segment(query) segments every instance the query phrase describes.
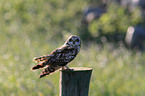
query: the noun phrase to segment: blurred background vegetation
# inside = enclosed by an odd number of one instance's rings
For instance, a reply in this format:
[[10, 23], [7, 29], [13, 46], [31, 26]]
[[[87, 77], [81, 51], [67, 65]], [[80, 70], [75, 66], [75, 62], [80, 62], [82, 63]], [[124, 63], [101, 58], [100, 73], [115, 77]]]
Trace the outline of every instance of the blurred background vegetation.
[[125, 47], [124, 40], [127, 28], [130, 26], [132, 26], [140, 24], [144, 24], [144, 20], [142, 18], [141, 11], [139, 7], [135, 7], [130, 9], [118, 3], [112, 2], [114, 1], [105, 3], [106, 11], [99, 18], [92, 21], [88, 23], [84, 23], [84, 12], [86, 8], [94, 6], [104, 6], [102, 2], [103, 0], [28, 0], [30, 1], [22, 0], [1, 0], [0, 3], [0, 69], [0, 96], [58, 96], [59, 92], [59, 71], [51, 75], [41, 79], [37, 79], [39, 75], [42, 70], [32, 71], [29, 69], [36, 64], [32, 61], [33, 57], [39, 56], [50, 53], [52, 51], [56, 48], [61, 46], [69, 36], [74, 34], [80, 36], [82, 40], [82, 47], [80, 52], [75, 60], [69, 64], [69, 66], [82, 67], [92, 67], [93, 71], [90, 86], [89, 96], [144, 96], [145, 92], [145, 64], [144, 66], [145, 58], [145, 54], [138, 51], [132, 51]]

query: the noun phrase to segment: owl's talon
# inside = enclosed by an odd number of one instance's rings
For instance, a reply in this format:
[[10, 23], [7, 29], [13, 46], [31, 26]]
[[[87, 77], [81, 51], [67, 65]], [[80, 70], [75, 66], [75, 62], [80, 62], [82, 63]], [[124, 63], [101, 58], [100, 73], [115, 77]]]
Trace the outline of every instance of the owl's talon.
[[64, 70], [70, 71], [74, 71], [74, 69], [66, 69]]
[[62, 66], [62, 70], [65, 70], [64, 66], [63, 68]]

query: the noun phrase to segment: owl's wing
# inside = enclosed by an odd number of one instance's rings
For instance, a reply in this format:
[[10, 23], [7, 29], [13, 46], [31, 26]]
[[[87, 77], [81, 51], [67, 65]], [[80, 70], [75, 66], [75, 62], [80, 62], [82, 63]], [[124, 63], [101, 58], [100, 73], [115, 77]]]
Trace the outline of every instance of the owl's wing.
[[36, 62], [36, 63], [40, 63], [36, 65], [31, 68], [31, 70], [34, 70], [42, 68], [46, 66], [47, 65], [47, 61], [52, 57], [54, 56], [52, 55], [48, 54], [50, 55], [39, 56], [41, 57], [36, 57], [32, 60]]
[[51, 56], [52, 57], [57, 53], [61, 52], [66, 49], [68, 49], [68, 46], [65, 45], [61, 47], [56, 49], [50, 54], [38, 57], [34, 57], [33, 61], [35, 61], [37, 63], [48, 60]]
[[73, 56], [71, 55], [75, 52], [74, 48], [73, 48], [69, 46], [65, 45], [61, 47], [53, 51], [53, 52], [50, 54], [55, 55], [48, 61], [50, 65], [55, 65], [64, 66], [72, 60], [74, 59], [75, 55]]
[[54, 72], [58, 69], [62, 67], [62, 65], [68, 63], [67, 61], [66, 63], [66, 58], [65, 57], [66, 55], [71, 49], [69, 46], [65, 45], [63, 46], [59, 48], [58, 48], [51, 53], [52, 56], [53, 54], [53, 57], [46, 62], [50, 64], [50, 65], [42, 71], [39, 77], [40, 78], [41, 78]]
[[[47, 64], [47, 66], [54, 65], [58, 65], [56, 63], [54, 64], [53, 62], [61, 60], [60, 59], [60, 57], [64, 50], [69, 48], [67, 47], [69, 46], [63, 46], [59, 48], [58, 48], [55, 50], [50, 54], [38, 57], [36, 57], [32, 60], [36, 62], [36, 63], [40, 63], [31, 68], [31, 70], [35, 70], [37, 69], [44, 68]], [[58, 61], [57, 63], [59, 63]], [[61, 61], [60, 63], [62, 63]]]
[[37, 63], [47, 60], [54, 55], [49, 54], [47, 55], [46, 55], [38, 57], [34, 57], [33, 61], [35, 61]]

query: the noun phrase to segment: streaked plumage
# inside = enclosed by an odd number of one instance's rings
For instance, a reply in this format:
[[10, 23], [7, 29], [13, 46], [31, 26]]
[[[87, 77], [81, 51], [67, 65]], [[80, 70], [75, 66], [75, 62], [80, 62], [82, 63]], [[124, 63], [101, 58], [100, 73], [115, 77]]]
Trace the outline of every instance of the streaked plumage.
[[75, 35], [71, 35], [68, 39], [64, 44], [64, 45], [59, 48], [56, 49], [50, 54], [38, 57], [36, 57], [33, 59], [36, 63], [40, 63], [38, 64], [33, 67], [32, 66], [32, 70], [38, 69], [46, 67], [41, 73], [39, 77], [40, 78], [44, 77], [44, 76], [48, 75], [53, 72], [62, 67], [66, 67], [68, 70], [67, 64], [73, 60], [79, 52], [80, 51], [81, 43], [80, 39], [79, 37]]

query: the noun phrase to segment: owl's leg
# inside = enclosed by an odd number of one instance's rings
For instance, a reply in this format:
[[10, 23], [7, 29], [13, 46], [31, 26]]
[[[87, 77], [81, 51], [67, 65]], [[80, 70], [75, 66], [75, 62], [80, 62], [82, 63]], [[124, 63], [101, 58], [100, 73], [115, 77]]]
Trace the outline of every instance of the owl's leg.
[[73, 71], [73, 69], [70, 69], [67, 65], [63, 67], [67, 68], [65, 69], [68, 70]]

